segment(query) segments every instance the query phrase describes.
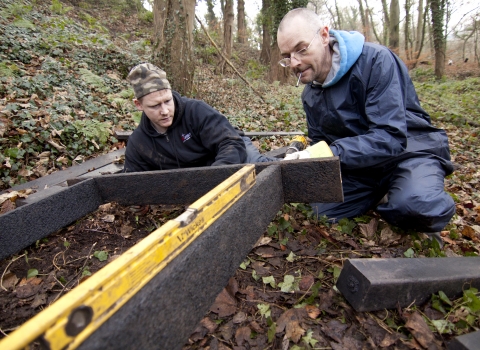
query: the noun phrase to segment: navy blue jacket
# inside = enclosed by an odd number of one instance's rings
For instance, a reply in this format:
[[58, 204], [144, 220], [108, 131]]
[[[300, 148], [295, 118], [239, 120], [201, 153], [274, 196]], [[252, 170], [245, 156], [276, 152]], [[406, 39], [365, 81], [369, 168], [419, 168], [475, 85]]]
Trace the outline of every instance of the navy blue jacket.
[[247, 156], [244, 141], [225, 117], [213, 108], [202, 101], [182, 97], [176, 92], [172, 90], [175, 106], [175, 112], [172, 125], [168, 128], [166, 134], [159, 134], [153, 127], [147, 116], [143, 113], [139, 125], [129, 138], [125, 155], [125, 161], [124, 172], [136, 172], [154, 170], [162, 170], [193, 167], [210, 166], [245, 163]]
[[416, 92], [405, 65], [397, 56], [386, 47], [371, 43], [363, 43], [363, 36], [356, 32], [334, 31], [330, 31], [331, 42], [337, 42], [336, 68], [334, 74], [329, 76], [324, 84], [311, 83], [306, 86], [302, 95], [302, 102], [307, 115], [308, 135], [314, 143], [324, 140], [328, 143], [334, 154], [340, 158], [342, 170], [355, 171], [370, 168], [390, 167], [403, 159], [420, 156], [433, 156], [439, 159], [448, 174], [453, 170], [450, 161], [448, 141], [445, 131], [432, 126], [429, 115], [421, 108]]

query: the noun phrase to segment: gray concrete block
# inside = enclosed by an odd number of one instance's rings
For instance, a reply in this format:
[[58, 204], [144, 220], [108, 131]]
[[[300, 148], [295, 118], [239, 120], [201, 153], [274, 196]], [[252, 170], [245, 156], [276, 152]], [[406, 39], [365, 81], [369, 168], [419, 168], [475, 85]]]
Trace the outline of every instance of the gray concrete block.
[[371, 311], [395, 308], [399, 305], [405, 307], [411, 304], [420, 305], [427, 301], [433, 293], [443, 292], [451, 298], [460, 296], [464, 288], [472, 287], [480, 288], [480, 257], [452, 257], [450, 258], [418, 258], [408, 259], [404, 258], [386, 259], [350, 259], [346, 261], [336, 284], [339, 290], [356, 311]]

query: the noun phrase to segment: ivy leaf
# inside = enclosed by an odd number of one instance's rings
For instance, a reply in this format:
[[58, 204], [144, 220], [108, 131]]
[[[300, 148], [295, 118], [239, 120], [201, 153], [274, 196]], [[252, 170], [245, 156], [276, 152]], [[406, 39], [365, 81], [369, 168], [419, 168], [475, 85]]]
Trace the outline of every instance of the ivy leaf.
[[285, 259], [290, 262], [294, 262], [296, 259], [296, 255], [291, 251], [287, 258]]
[[271, 287], [274, 288], [276, 287], [276, 283], [274, 278], [273, 276], [269, 276], [267, 277], [263, 277], [262, 279], [264, 284], [270, 284]]
[[27, 279], [37, 276], [39, 272], [38, 271], [37, 269], [29, 269], [27, 273]]
[[257, 304], [257, 308], [258, 308], [262, 317], [269, 318], [271, 314], [270, 305], [268, 304]]
[[292, 275], [285, 275], [284, 277], [284, 281], [279, 283], [278, 284], [278, 285], [281, 289], [281, 291], [287, 293], [291, 293], [296, 290], [299, 290], [298, 282], [295, 281], [295, 277]]
[[100, 261], [104, 261], [108, 259], [108, 252], [104, 251], [95, 251], [94, 253], [94, 257], [95, 257]]
[[414, 250], [411, 248], [408, 249], [408, 250], [404, 252], [404, 256], [408, 258], [413, 258], [415, 253], [414, 254]]

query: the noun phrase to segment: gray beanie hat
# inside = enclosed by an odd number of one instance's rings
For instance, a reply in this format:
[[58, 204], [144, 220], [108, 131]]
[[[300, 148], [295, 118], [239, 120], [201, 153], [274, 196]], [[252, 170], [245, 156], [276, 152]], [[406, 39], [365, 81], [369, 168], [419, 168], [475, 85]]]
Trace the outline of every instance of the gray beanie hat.
[[159, 68], [149, 63], [143, 63], [134, 67], [127, 76], [127, 80], [129, 81], [133, 88], [135, 96], [138, 99], [150, 93], [161, 90], [166, 89], [172, 89], [166, 77], [166, 73]]

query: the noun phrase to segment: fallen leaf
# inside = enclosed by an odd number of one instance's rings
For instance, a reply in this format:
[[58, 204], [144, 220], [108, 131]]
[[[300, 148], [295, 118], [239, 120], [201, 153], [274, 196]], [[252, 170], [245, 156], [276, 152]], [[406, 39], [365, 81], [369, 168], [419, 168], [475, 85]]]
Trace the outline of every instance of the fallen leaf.
[[[120, 233], [122, 237], [127, 238], [129, 238], [130, 237], [132, 232], [134, 229], [133, 227], [127, 225], [123, 225], [120, 229]], [[110, 222], [109, 220], [108, 222]]]
[[285, 337], [286, 337], [296, 343], [300, 340], [301, 337], [305, 334], [305, 330], [301, 327], [299, 322], [297, 321], [294, 321], [287, 323]]
[[200, 322], [201, 325], [207, 329], [209, 333], [213, 333], [218, 327], [218, 325], [208, 317], [204, 317]]
[[305, 309], [306, 308], [295, 308], [293, 309], [289, 309], [284, 312], [279, 318], [277, 321], [276, 330], [277, 334], [282, 332], [287, 329], [286, 328], [287, 324], [291, 323], [292, 322], [298, 322], [302, 321], [307, 317], [307, 313]]
[[31, 305], [29, 306], [32, 308], [36, 308], [39, 306], [44, 305], [46, 304], [47, 296], [45, 293], [40, 293], [42, 294], [36, 294], [34, 299]]
[[435, 343], [435, 338], [433, 333], [428, 326], [426, 322], [418, 312], [414, 312], [407, 317], [407, 321], [404, 327], [408, 328], [413, 336], [422, 347], [427, 348]]
[[9, 271], [4, 275], [4, 276], [2, 284], [4, 288], [9, 289], [14, 289], [15, 285], [17, 284], [19, 279], [18, 278], [15, 274]]
[[275, 250], [271, 247], [260, 247], [256, 249], [255, 248], [255, 253], [260, 256], [264, 258], [271, 258], [275, 256], [274, 251]]
[[236, 312], [236, 300], [227, 292], [225, 287], [219, 295], [218, 295], [213, 304], [210, 308], [210, 312], [211, 311], [215, 313], [220, 317], [224, 317], [232, 315]]
[[402, 235], [395, 233], [390, 227], [386, 227], [381, 231], [380, 236], [379, 244], [382, 245], [388, 246], [401, 239]]
[[265, 245], [269, 244], [272, 240], [272, 238], [271, 237], [263, 236], [255, 243], [254, 248]]
[[321, 312], [319, 308], [315, 306], [311, 305], [307, 305], [305, 308], [306, 311], [308, 315], [311, 319], [315, 319], [319, 316]]
[[105, 215], [105, 216], [101, 218], [101, 220], [109, 223], [113, 223], [115, 220], [115, 215], [112, 214], [109, 214]]
[[248, 343], [251, 333], [251, 329], [247, 326], [242, 327], [238, 328], [235, 334], [235, 340], [238, 346], [241, 346], [245, 344], [243, 343]]
[[236, 314], [235, 314], [233, 318], [233, 322], [234, 324], [238, 324], [242, 323], [247, 320], [247, 315], [243, 312], [241, 311]]
[[22, 279], [15, 291], [16, 297], [22, 299], [30, 297], [34, 295], [40, 290], [41, 286], [42, 279], [40, 278], [35, 277], [27, 279]]
[[97, 208], [101, 211], [109, 211], [112, 207], [112, 203], [106, 203], [101, 205]]
[[307, 275], [302, 277], [299, 283], [299, 286], [300, 290], [305, 291], [307, 290], [313, 285], [314, 281], [314, 277], [311, 275]]
[[468, 226], [464, 226], [464, 227], [461, 232], [463, 236], [464, 236], [473, 240], [479, 239], [477, 238], [477, 234], [476, 232], [472, 227]]
[[360, 231], [361, 235], [362, 235], [369, 240], [373, 239], [375, 235], [378, 225], [378, 221], [376, 218], [372, 218], [368, 224], [364, 224], [360, 223], [358, 224]]

